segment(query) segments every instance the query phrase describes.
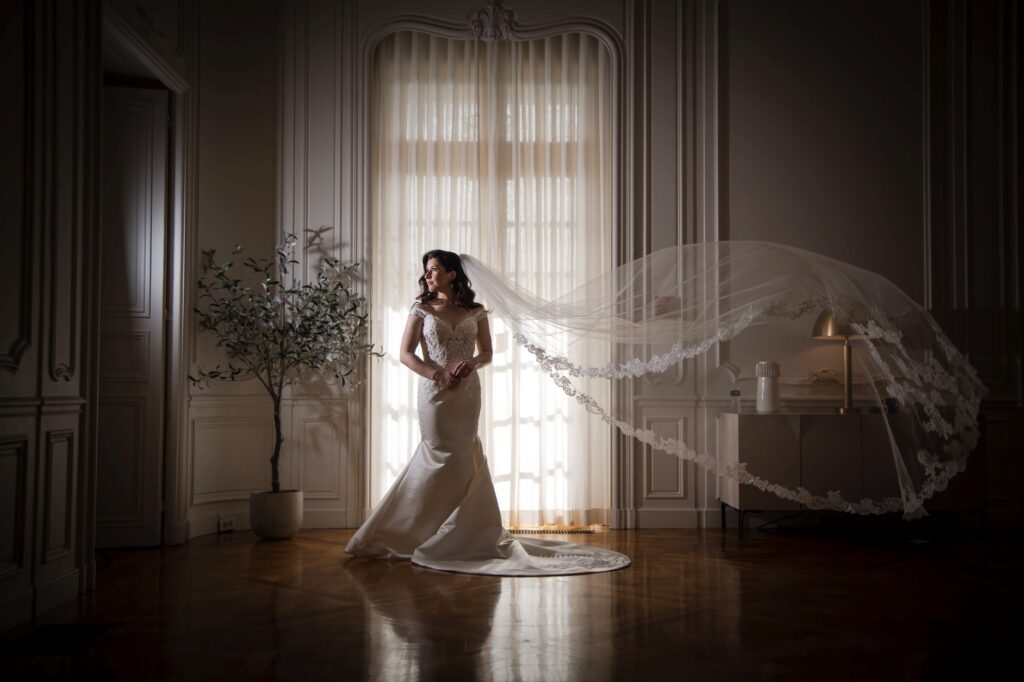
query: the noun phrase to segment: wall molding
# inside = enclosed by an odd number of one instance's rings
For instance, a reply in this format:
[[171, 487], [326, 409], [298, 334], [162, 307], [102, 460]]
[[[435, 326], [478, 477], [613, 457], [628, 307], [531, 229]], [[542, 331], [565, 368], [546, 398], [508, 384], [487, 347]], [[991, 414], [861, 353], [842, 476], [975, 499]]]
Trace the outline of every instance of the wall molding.
[[[691, 498], [688, 489], [691, 483], [689, 473], [690, 468], [686, 461], [667, 453], [658, 453], [675, 459], [676, 471], [675, 490], [654, 490], [655, 479], [654, 472], [654, 464], [655, 450], [646, 444], [643, 448], [643, 481], [642, 488], [644, 500], [659, 500], [663, 499], [686, 500]], [[684, 413], [675, 415], [656, 417], [648, 415], [644, 416], [643, 429], [653, 429], [656, 424], [675, 424], [677, 428], [677, 434], [675, 438], [685, 441], [689, 440], [688, 436], [690, 417]]]
[[[73, 524], [76, 498], [74, 493], [77, 452], [75, 429], [57, 429], [47, 432], [44, 459], [45, 475], [42, 482], [44, 491], [41, 508], [42, 514], [41, 552], [40, 563], [47, 564], [72, 554], [74, 550], [74, 528]], [[64, 514], [62, 519], [54, 519], [50, 513], [54, 499], [55, 485], [62, 483], [63, 488]], [[59, 469], [54, 464], [56, 449], [62, 442], [67, 449], [67, 460], [63, 468]], [[62, 539], [56, 545], [50, 544], [49, 539], [52, 530], [58, 521], [63, 529]]]
[[[1020, 143], [1019, 74], [1020, 6], [1011, 0], [982, 3], [948, 0], [924, 5], [922, 15], [924, 41], [922, 74], [926, 84], [922, 105], [925, 128], [924, 186], [925, 190], [926, 306], [953, 342], [971, 360], [989, 391], [981, 405], [982, 440], [964, 476], [971, 476], [972, 467], [982, 470], [976, 479], [954, 484], [970, 506], [983, 511], [990, 523], [1018, 525], [1023, 518], [1019, 470], [1013, 463], [1018, 459], [1024, 422], [1024, 361], [1021, 350], [1024, 333], [1018, 307], [1024, 296], [1019, 163]], [[954, 506], [966, 502], [955, 498]]]
[[[200, 431], [213, 431], [224, 428], [247, 428], [255, 432], [263, 430], [265, 438], [261, 441], [267, 443], [267, 450], [250, 456], [258, 461], [266, 470], [268, 483], [270, 476], [270, 468], [267, 455], [272, 450], [274, 425], [270, 415], [220, 414], [221, 415], [193, 416], [191, 422], [190, 446], [191, 460], [189, 468], [193, 475], [188, 489], [190, 493], [190, 503], [193, 509], [209, 503], [244, 500], [248, 501], [251, 488], [235, 488], [197, 492], [199, 488], [195, 479], [195, 458], [200, 455], [195, 444]], [[279, 469], [284, 480], [288, 469], [291, 456], [288, 437], [282, 447]], [[282, 486], [288, 486], [287, 479], [282, 481]]]
[[116, 340], [132, 342], [133, 350], [136, 350], [135, 361], [129, 366], [123, 366], [117, 369], [110, 367], [109, 363], [101, 364], [100, 371], [100, 381], [121, 381], [144, 382], [149, 381], [149, 362], [150, 334], [148, 330], [125, 331], [101, 333], [101, 344], [106, 345]]
[[[649, 513], [683, 509], [692, 510], [698, 508], [699, 500], [701, 471], [695, 465], [672, 454], [658, 451], [646, 444], [633, 440], [634, 459], [639, 463], [637, 497], [634, 504], [637, 511], [635, 518], [636, 528], [650, 527], [644, 524], [663, 517]], [[675, 424], [677, 433], [670, 436], [695, 447], [697, 435], [694, 430], [699, 421], [699, 411], [703, 406], [702, 401], [694, 398], [653, 398], [646, 397], [635, 400], [636, 411], [642, 419], [642, 428], [651, 429], [657, 424]], [[662, 462], [672, 461], [675, 466], [674, 490], [654, 490], [654, 471], [655, 457], [661, 458]]]
[[[637, 246], [636, 230], [649, 223], [649, 204], [644, 193], [649, 174], [643, 165], [638, 169], [635, 131], [638, 117], [643, 128], [648, 125], [649, 110], [647, 105], [649, 90], [645, 85], [650, 62], [644, 51], [649, 49], [649, 0], [624, 0], [623, 5], [624, 25], [622, 39], [619, 93], [619, 106], [616, 119], [617, 139], [611, 164], [621, 170], [611, 212], [618, 217], [620, 228], [613, 241], [613, 265], [617, 266], [633, 260], [644, 247], [643, 239]], [[610, 527], [620, 529], [636, 527], [636, 482], [638, 461], [632, 439], [611, 428], [611, 458], [612, 462]], [[623, 415], [632, 424], [635, 418], [634, 388], [622, 381], [611, 394], [612, 410]], [[643, 183], [639, 192], [637, 182]]]
[[[342, 499], [341, 489], [342, 481], [340, 477], [342, 454], [342, 438], [339, 432], [344, 427], [340, 421], [341, 415], [337, 415], [318, 412], [303, 415], [300, 411], [293, 409], [292, 414], [293, 421], [291, 441], [296, 444], [295, 451], [297, 456], [293, 458], [295, 471], [293, 477], [298, 487], [304, 491], [304, 499], [319, 499], [338, 500]], [[327, 455], [330, 469], [329, 474], [324, 480], [327, 485], [327, 489], [311, 490], [307, 485], [307, 463], [308, 447], [305, 443], [307, 433], [306, 429], [311, 424], [326, 424], [330, 430], [331, 441]]]
[[[922, 118], [925, 126], [925, 162], [923, 182], [925, 190], [926, 305], [958, 347], [978, 364], [977, 370], [991, 393], [984, 400], [985, 407], [1024, 407], [1024, 376], [1019, 349], [1022, 331], [1020, 320], [1005, 303], [1022, 299], [1021, 270], [1019, 152], [1019, 96], [1015, 90], [1019, 66], [1018, 3], [1003, 1], [983, 5], [954, 1], [923, 5], [922, 22], [925, 40], [922, 72], [925, 84]], [[996, 72], [989, 83], [975, 65], [981, 61], [975, 52], [990, 48]], [[999, 301], [979, 301], [980, 279], [996, 278]], [[993, 116], [995, 125], [981, 129], [973, 116], [979, 106]], [[977, 261], [979, 254], [991, 255], [993, 266], [980, 273]], [[986, 143], [992, 148], [992, 158], [977, 156], [986, 153]], [[990, 194], [977, 197], [979, 185]]]
[[10, 520], [11, 558], [0, 565], [0, 582], [25, 571], [27, 567], [26, 555], [27, 541], [27, 519], [26, 508], [29, 497], [28, 484], [29, 454], [31, 443], [27, 435], [20, 434], [7, 434], [0, 437], [0, 458], [13, 457], [15, 461], [14, 497], [11, 501], [14, 513]]
[[[118, 514], [104, 514], [96, 511], [96, 527], [101, 528], [120, 528], [141, 527], [145, 525], [144, 511], [145, 507], [143, 498], [144, 486], [144, 471], [138, 458], [132, 458], [133, 469], [129, 478], [133, 489], [132, 510]], [[133, 408], [128, 419], [135, 431], [134, 451], [141, 452], [145, 447], [145, 415], [147, 411], [147, 398], [143, 396], [111, 396], [98, 399], [99, 407], [114, 405]], [[104, 425], [110, 427], [109, 423]]]
[[189, 406], [192, 395], [188, 372], [196, 352], [196, 327], [192, 311], [195, 299], [195, 271], [199, 264], [197, 183], [199, 118], [198, 57], [198, 8], [195, 2], [183, 0], [180, 4], [178, 46], [185, 65], [186, 90], [172, 96], [171, 112], [174, 120], [169, 151], [170, 165], [168, 176], [172, 189], [168, 199], [176, 209], [168, 225], [169, 233], [167, 242], [172, 255], [166, 277], [171, 290], [168, 306], [169, 317], [166, 349], [166, 414], [163, 473], [164, 487], [163, 544], [168, 545], [183, 544], [189, 537], [189, 516], [191, 465]]
[[168, 89], [177, 94], [181, 94], [190, 89], [190, 82], [185, 78], [153, 48], [145, 36], [137, 30], [112, 7], [110, 3], [104, 2], [102, 13], [103, 39], [108, 46], [126, 55], [129, 61], [136, 63], [165, 85]]
[[[152, 193], [147, 183], [138, 183], [133, 187], [141, 196], [136, 197], [143, 208], [145, 228], [131, 239], [125, 240], [126, 250], [135, 250], [127, 259], [134, 267], [128, 277], [127, 286], [106, 285], [107, 298], [103, 303], [102, 313], [111, 316], [146, 319], [156, 314], [151, 305], [151, 294], [153, 289], [154, 269], [151, 255], [154, 251], [153, 238], [153, 218]], [[151, 160], [155, 155], [154, 138], [154, 128], [150, 125], [151, 121], [163, 122], [164, 118], [160, 112], [155, 112], [152, 101], [136, 98], [129, 110], [138, 126], [132, 126], [134, 132], [138, 133], [138, 138], [132, 148], [134, 153], [132, 162], [141, 166], [152, 167]], [[119, 296], [114, 301], [112, 294]]]
[[11, 277], [0, 349], [0, 401], [0, 459], [3, 463], [3, 563], [0, 567], [0, 624], [8, 628], [69, 600], [88, 587], [79, 577], [92, 569], [94, 549], [83, 530], [92, 497], [78, 457], [92, 457], [92, 451], [82, 452], [96, 407], [89, 402], [91, 384], [78, 378], [91, 372], [86, 334], [93, 312], [86, 294], [98, 261], [94, 257], [98, 200], [99, 34], [99, 3], [27, 1], [9, 3], [11, 46], [17, 53], [4, 85], [22, 105], [9, 107], [8, 135], [16, 139], [12, 161], [22, 175], [24, 186], [12, 186], [8, 251], [3, 266]]
[[19, 302], [13, 337], [4, 353], [0, 354], [0, 368], [12, 374], [17, 373], [23, 354], [31, 345], [33, 312], [35, 297], [35, 288], [33, 284], [36, 272], [35, 263], [35, 227], [34, 197], [37, 192], [37, 171], [34, 161], [33, 150], [38, 143], [39, 132], [34, 124], [37, 114], [37, 101], [36, 72], [38, 68], [37, 47], [32, 38], [35, 34], [35, 16], [27, 2], [24, 8], [22, 89], [21, 94], [24, 119], [26, 123], [22, 137], [22, 176], [25, 184], [21, 192], [22, 212], [20, 226], [20, 289], [13, 296]]
[[[75, 208], [82, 189], [81, 163], [82, 145], [86, 143], [82, 130], [82, 87], [75, 85], [71, 105], [71, 115], [75, 132], [71, 144], [70, 158], [58, 151], [57, 139], [53, 141], [53, 164], [66, 166], [71, 190], [70, 197], [63, 197], [54, 190], [47, 232], [50, 240], [49, 275], [49, 350], [48, 355], [49, 373], [52, 380], [68, 382], [75, 377], [80, 341], [80, 325], [79, 318], [81, 306], [82, 264], [81, 234], [86, 216]], [[57, 84], [58, 78], [51, 80], [54, 102], [58, 99]], [[79, 71], [83, 66], [77, 63], [74, 68]], [[82, 81], [80, 77], [74, 79], [76, 83]]]

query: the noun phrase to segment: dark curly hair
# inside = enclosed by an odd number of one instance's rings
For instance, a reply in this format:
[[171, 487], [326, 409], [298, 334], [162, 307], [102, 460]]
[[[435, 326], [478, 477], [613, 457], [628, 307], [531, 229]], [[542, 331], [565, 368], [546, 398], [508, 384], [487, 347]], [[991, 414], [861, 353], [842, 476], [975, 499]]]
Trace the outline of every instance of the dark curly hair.
[[[422, 260], [424, 273], [428, 262], [432, 259], [437, 259], [446, 270], [455, 272], [456, 276], [451, 285], [455, 304], [460, 307], [468, 309], [475, 309], [483, 307], [480, 303], [475, 302], [476, 293], [472, 290], [471, 283], [463, 269], [461, 261], [458, 254], [448, 251], [436, 249], [423, 254]], [[437, 297], [437, 293], [430, 291], [422, 274], [418, 281], [421, 292], [416, 300], [422, 304], [426, 304]]]

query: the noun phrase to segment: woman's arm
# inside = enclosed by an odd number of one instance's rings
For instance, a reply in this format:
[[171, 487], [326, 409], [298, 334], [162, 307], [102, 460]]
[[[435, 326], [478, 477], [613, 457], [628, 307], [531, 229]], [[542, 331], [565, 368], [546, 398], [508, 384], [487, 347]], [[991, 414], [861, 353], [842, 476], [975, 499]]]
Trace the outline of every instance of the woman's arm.
[[432, 378], [437, 370], [421, 359], [416, 353], [418, 347], [420, 343], [423, 325], [423, 319], [415, 315], [409, 315], [402, 339], [401, 344], [400, 362], [415, 373], [428, 379]]
[[460, 379], [445, 371], [436, 369], [416, 355], [416, 351], [420, 343], [423, 325], [423, 320], [418, 316], [410, 314], [402, 337], [400, 359], [401, 363], [419, 375], [435, 381], [443, 388], [450, 388], [458, 385]]
[[477, 353], [471, 360], [458, 363], [452, 372], [455, 376], [463, 377], [468, 376], [471, 372], [480, 367], [491, 363], [493, 354], [491, 338], [488, 321], [486, 315], [482, 315], [478, 323], [478, 333], [476, 339]]

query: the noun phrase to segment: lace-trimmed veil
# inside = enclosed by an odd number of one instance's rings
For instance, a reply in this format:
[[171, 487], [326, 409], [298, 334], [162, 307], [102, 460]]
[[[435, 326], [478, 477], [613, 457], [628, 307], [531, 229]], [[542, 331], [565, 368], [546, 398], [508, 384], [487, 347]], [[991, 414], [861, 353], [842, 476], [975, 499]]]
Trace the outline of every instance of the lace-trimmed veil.
[[[962, 470], [978, 439], [978, 411], [985, 389], [971, 365], [952, 344], [928, 312], [887, 279], [875, 273], [814, 253], [773, 242], [704, 242], [666, 248], [623, 265], [556, 300], [542, 301], [470, 255], [461, 254], [464, 269], [481, 297], [514, 333], [516, 342], [527, 349], [556, 384], [589, 411], [627, 435], [723, 476], [812, 508], [867, 514], [901, 512], [910, 519], [924, 514], [923, 502], [947, 486], [949, 479]], [[619, 382], [667, 372], [684, 359], [695, 358], [759, 328], [809, 337], [812, 322], [822, 310], [830, 310], [838, 323], [854, 330], [854, 359], [885, 421], [899, 497], [848, 499], [844, 491], [792, 488], [750, 473], [742, 462], [720, 470], [714, 452], [700, 452], [684, 441], [660, 436], [626, 420], [612, 405], [602, 405], [581, 388], [581, 379], [592, 378]], [[605, 348], [606, 362], [594, 363], [594, 346]]]

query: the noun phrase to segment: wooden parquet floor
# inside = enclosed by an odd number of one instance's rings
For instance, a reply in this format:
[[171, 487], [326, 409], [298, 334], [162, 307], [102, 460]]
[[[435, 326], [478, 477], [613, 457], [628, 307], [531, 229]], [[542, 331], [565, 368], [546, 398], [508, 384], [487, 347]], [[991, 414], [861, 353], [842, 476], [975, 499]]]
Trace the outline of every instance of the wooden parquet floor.
[[436, 572], [401, 561], [372, 561], [350, 557], [341, 550], [352, 530], [305, 530], [289, 542], [260, 542], [250, 532], [200, 537], [181, 547], [109, 552], [99, 572], [97, 590], [29, 625], [0, 635], [0, 677], [148, 680], [587, 680], [856, 680], [983, 679], [996, 676], [1001, 665], [1019, 668], [1022, 556], [1019, 533], [1005, 531], [916, 538], [787, 530], [751, 534], [742, 540], [717, 530], [611, 531], [572, 540], [614, 548], [633, 557], [632, 567], [612, 573], [545, 578], [505, 578]]

